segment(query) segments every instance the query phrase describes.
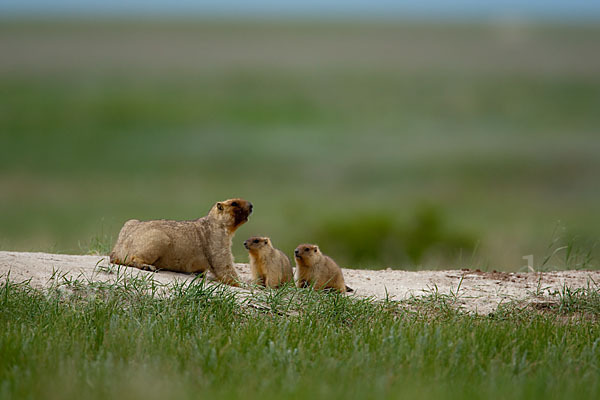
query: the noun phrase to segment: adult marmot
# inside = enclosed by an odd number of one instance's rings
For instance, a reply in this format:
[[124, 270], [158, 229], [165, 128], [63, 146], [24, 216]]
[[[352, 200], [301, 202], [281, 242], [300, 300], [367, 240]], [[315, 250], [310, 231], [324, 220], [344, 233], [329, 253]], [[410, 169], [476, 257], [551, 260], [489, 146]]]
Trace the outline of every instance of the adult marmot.
[[231, 250], [232, 238], [236, 229], [247, 221], [253, 207], [251, 203], [242, 199], [230, 199], [215, 204], [206, 216], [196, 220], [184, 221], [163, 220], [141, 221], [133, 219], [126, 222], [120, 232], [116, 243], [110, 255], [110, 262], [150, 270], [161, 269], [189, 273], [212, 271], [218, 280], [237, 287], [239, 279], [233, 266], [234, 262]]
[[301, 288], [313, 285], [315, 289], [334, 289], [343, 292], [341, 293], [354, 291], [346, 285], [343, 277], [341, 268], [335, 263], [333, 259], [323, 254], [320, 250], [318, 246], [310, 244], [301, 244], [294, 251], [297, 270], [297, 287]]
[[293, 271], [288, 257], [280, 250], [273, 247], [270, 238], [266, 237], [251, 237], [244, 242], [244, 246], [249, 252], [252, 277], [254, 283], [271, 288], [276, 288], [283, 284], [293, 281]]

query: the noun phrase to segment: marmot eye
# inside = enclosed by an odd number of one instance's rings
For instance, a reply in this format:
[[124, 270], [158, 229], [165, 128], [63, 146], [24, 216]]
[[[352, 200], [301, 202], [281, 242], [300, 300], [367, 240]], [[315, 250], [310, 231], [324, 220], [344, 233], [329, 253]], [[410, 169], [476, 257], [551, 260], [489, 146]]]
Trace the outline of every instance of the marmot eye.
[[315, 254], [317, 251], [317, 249], [314, 249]]
[[256, 244], [260, 241], [257, 239], [256, 239], [252, 242]]
[[309, 249], [307, 248], [305, 248], [305, 252], [309, 251]]
[[239, 205], [237, 202], [233, 202], [232, 201], [231, 206], [236, 207], [240, 206]]

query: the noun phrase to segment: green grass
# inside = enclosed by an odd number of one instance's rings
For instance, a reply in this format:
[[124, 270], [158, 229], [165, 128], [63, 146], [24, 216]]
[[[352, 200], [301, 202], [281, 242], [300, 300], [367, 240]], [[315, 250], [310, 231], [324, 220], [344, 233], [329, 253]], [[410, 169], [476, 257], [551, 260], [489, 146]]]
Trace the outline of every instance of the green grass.
[[563, 301], [570, 304], [583, 304], [583, 308], [564, 307], [543, 311], [505, 307], [487, 316], [468, 315], [455, 310], [442, 298], [413, 299], [402, 303], [373, 301], [285, 288], [278, 292], [259, 291], [248, 300], [238, 299], [227, 289], [197, 281], [187, 286], [153, 289], [150, 283], [133, 280], [108, 286], [80, 284], [57, 285], [45, 292], [7, 281], [0, 286], [0, 398], [62, 399], [81, 398], [230, 398], [393, 398], [412, 397], [422, 399], [502, 398], [551, 399], [568, 398], [595, 399], [600, 395], [599, 374], [600, 359], [597, 291], [591, 289]]

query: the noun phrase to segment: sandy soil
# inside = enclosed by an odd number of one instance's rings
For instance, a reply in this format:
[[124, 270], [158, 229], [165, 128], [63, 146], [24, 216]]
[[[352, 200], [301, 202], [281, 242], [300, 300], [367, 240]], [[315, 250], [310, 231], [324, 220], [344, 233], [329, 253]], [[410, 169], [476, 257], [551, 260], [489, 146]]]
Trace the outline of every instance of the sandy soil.
[[[352, 296], [371, 297], [383, 300], [386, 296], [394, 300], [402, 300], [414, 296], [421, 296], [436, 292], [443, 295], [455, 295], [457, 306], [469, 311], [486, 314], [495, 310], [499, 304], [514, 301], [538, 303], [545, 304], [556, 300], [558, 292], [566, 286], [573, 289], [600, 284], [600, 271], [565, 271], [534, 273], [483, 272], [467, 270], [425, 271], [378, 270], [380, 271], [343, 269], [347, 285], [355, 290]], [[116, 266], [111, 266], [107, 257], [90, 255], [71, 255], [0, 251], [0, 282], [6, 281], [7, 277], [13, 282], [29, 281], [32, 286], [42, 288], [61, 281], [76, 279], [83, 282], [92, 281], [112, 282], [120, 275], [115, 272]], [[145, 276], [154, 280], [158, 283], [165, 284], [177, 281], [183, 282], [192, 280], [195, 276], [164, 271], [154, 273], [121, 266], [118, 271], [135, 276]], [[250, 279], [250, 272], [247, 264], [236, 264], [240, 277], [246, 281]], [[240, 289], [244, 294], [249, 294], [248, 290]]]

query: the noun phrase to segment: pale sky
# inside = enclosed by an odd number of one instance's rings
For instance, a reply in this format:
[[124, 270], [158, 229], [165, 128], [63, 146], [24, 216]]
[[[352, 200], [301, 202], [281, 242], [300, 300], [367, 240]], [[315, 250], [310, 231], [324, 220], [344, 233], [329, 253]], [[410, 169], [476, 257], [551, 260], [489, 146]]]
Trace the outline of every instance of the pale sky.
[[18, 0], [0, 0], [0, 11], [3, 15], [14, 14], [118, 14], [184, 15], [281, 16], [341, 16], [358, 17], [362, 16], [379, 17], [409, 17], [414, 16], [471, 18], [504, 16], [559, 19], [564, 18], [575, 18], [600, 19], [600, 0], [457, 0], [314, 0], [203, 0], [199, 1], [183, 0]]

